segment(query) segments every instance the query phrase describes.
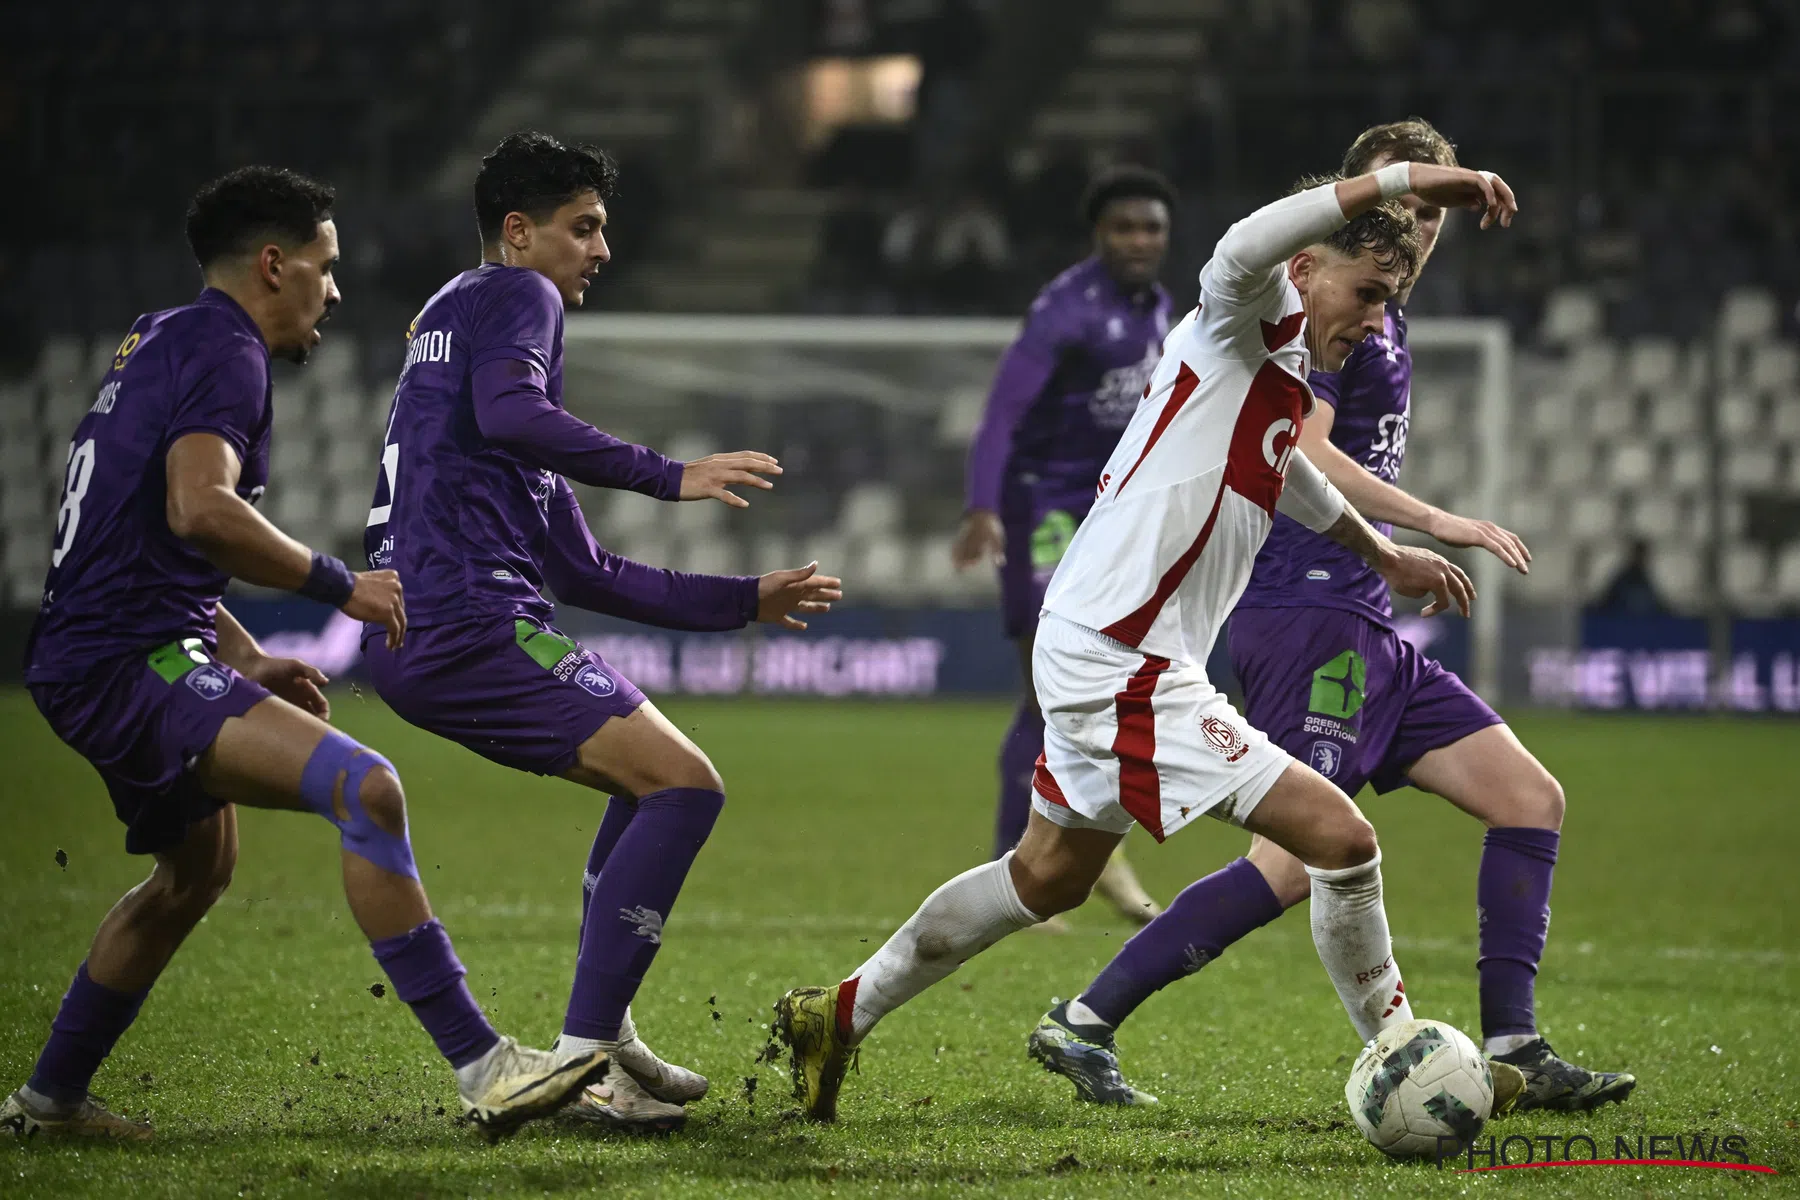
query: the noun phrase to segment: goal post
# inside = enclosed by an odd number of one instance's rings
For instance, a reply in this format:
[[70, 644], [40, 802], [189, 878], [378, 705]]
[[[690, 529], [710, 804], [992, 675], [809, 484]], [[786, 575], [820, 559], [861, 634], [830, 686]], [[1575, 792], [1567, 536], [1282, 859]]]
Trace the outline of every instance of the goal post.
[[[834, 537], [855, 556], [859, 529], [916, 539], [911, 557], [888, 555], [916, 575], [862, 592], [877, 598], [948, 603], [992, 602], [991, 572], [955, 577], [939, 562], [960, 511], [962, 462], [999, 354], [1019, 331], [1016, 319], [571, 313], [565, 328], [565, 370], [571, 407], [605, 427], [669, 449], [678, 444], [732, 450], [720, 440], [743, 436], [772, 451], [784, 444], [814, 448], [819, 457], [853, 459], [841, 489], [889, 488], [908, 512], [885, 525], [845, 499], [837, 526], [791, 509], [782, 515], [797, 545]], [[1413, 420], [1410, 449], [1456, 447], [1474, 471], [1416, 484], [1403, 473], [1402, 485], [1469, 515], [1500, 520], [1505, 495], [1512, 378], [1511, 334], [1503, 319], [1421, 318], [1409, 322], [1409, 344], [1414, 356], [1414, 412], [1430, 405], [1432, 421]], [[1491, 554], [1464, 556], [1481, 597], [1470, 630], [1470, 685], [1492, 704], [1501, 702], [1505, 569]], [[808, 474], [833, 464], [812, 462]]]

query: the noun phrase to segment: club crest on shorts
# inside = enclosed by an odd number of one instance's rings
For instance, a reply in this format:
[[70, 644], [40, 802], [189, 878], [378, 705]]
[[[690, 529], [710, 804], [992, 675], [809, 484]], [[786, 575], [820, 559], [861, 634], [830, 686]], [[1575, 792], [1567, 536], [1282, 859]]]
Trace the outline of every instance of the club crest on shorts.
[[592, 663], [587, 663], [574, 674], [574, 682], [592, 695], [602, 698], [612, 695], [616, 690], [616, 683], [608, 674]]
[[215, 665], [208, 664], [199, 666], [186, 674], [185, 679], [187, 686], [204, 699], [213, 700], [223, 697], [232, 689], [232, 677], [230, 673]]
[[1207, 716], [1200, 723], [1203, 735], [1210, 747], [1224, 756], [1227, 762], [1236, 762], [1247, 753], [1248, 745], [1239, 731], [1229, 723], [1217, 717]]
[[1334, 778], [1341, 764], [1343, 749], [1335, 742], [1320, 739], [1312, 744], [1309, 754], [1309, 764], [1313, 769], [1326, 778]]

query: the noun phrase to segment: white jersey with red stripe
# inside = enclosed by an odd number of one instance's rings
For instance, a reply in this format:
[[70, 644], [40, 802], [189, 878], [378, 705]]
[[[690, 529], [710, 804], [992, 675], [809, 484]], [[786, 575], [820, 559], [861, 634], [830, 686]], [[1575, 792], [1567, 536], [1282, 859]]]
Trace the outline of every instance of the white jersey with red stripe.
[[1281, 262], [1271, 266], [1246, 265], [1231, 253], [1230, 232], [1200, 274], [1200, 303], [1170, 333], [1152, 382], [1098, 482], [1098, 499], [1077, 531], [1048, 588], [1043, 609], [1153, 656], [1203, 665], [1222, 626], [1247, 584], [1256, 554], [1269, 531], [1302, 420], [1313, 405], [1301, 299]]

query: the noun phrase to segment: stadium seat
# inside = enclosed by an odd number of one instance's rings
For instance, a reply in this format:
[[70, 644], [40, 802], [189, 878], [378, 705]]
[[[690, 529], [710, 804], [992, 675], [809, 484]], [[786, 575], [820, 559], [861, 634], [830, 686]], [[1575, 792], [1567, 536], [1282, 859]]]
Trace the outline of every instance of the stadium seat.
[[[726, 519], [730, 514], [725, 504], [714, 499], [694, 502], [670, 504], [660, 501], [655, 502], [667, 505], [670, 510], [668, 524], [673, 530], [684, 537], [712, 536], [725, 527]], [[736, 491], [746, 495], [754, 505], [761, 496], [757, 488], [740, 487]]]
[[1720, 590], [1727, 603], [1734, 611], [1756, 614], [1765, 613], [1775, 606], [1775, 599], [1770, 591], [1770, 565], [1768, 552], [1761, 546], [1741, 542], [1728, 545], [1722, 558], [1720, 572]]
[[1800, 606], [1800, 540], [1788, 544], [1777, 556], [1772, 589], [1777, 599], [1784, 605], [1790, 608]]
[[1755, 347], [1752, 353], [1745, 382], [1748, 387], [1758, 392], [1791, 391], [1800, 378], [1800, 348], [1789, 342], [1765, 342]]
[[1679, 387], [1653, 394], [1651, 399], [1648, 425], [1651, 432], [1662, 437], [1691, 436], [1701, 431], [1702, 411], [1697, 394]]
[[332, 438], [326, 442], [324, 460], [321, 464], [326, 475], [342, 487], [347, 488], [366, 501], [365, 491], [372, 495], [376, 474], [380, 464], [381, 447], [363, 438]]
[[1618, 351], [1615, 345], [1608, 341], [1598, 340], [1584, 343], [1575, 348], [1569, 360], [1565, 376], [1566, 385], [1579, 394], [1600, 394], [1616, 389], [1619, 385]]
[[1691, 610], [1700, 607], [1706, 600], [1704, 581], [1704, 560], [1698, 544], [1674, 541], [1659, 543], [1652, 552], [1649, 569], [1653, 583], [1666, 601], [1677, 610]]
[[[662, 450], [668, 457], [687, 462], [721, 452], [716, 440], [706, 433], [690, 430], [678, 434], [669, 440]], [[615, 431], [615, 436], [625, 436]]]
[[306, 369], [310, 377], [331, 391], [341, 390], [356, 383], [360, 367], [360, 346], [355, 336], [337, 329], [332, 329], [317, 348], [309, 355]]
[[1619, 526], [1617, 501], [1610, 495], [1603, 493], [1582, 493], [1575, 496], [1569, 507], [1567, 529], [1571, 537], [1584, 542], [1594, 541], [1615, 536]]
[[1591, 602], [1602, 594], [1626, 561], [1626, 548], [1612, 536], [1591, 543], [1581, 556], [1579, 587], [1579, 598], [1584, 602]]
[[1609, 443], [1617, 439], [1634, 436], [1640, 427], [1639, 404], [1636, 396], [1628, 391], [1612, 390], [1598, 394], [1589, 402], [1588, 425], [1597, 439]]
[[364, 394], [361, 388], [347, 385], [334, 385], [323, 381], [317, 391], [316, 419], [318, 426], [336, 437], [347, 440], [362, 441], [364, 437]]
[[599, 539], [607, 545], [606, 538], [634, 537], [640, 534], [665, 529], [675, 511], [696, 505], [674, 505], [643, 495], [622, 490], [580, 488], [578, 495]]
[[1507, 585], [1509, 589], [1517, 589], [1528, 598], [1543, 603], [1562, 603], [1567, 601], [1570, 584], [1574, 574], [1574, 557], [1572, 545], [1563, 540], [1544, 540], [1531, 544], [1533, 558], [1530, 575], [1515, 578], [1509, 575]]
[[703, 536], [685, 540], [676, 558], [682, 570], [696, 573], [718, 575], [737, 575], [743, 566], [741, 548], [736, 541], [723, 537]]
[[974, 388], [964, 388], [951, 393], [941, 410], [937, 426], [937, 439], [946, 446], [961, 447], [968, 445], [979, 426], [986, 399], [986, 391]]
[[920, 597], [929, 601], [953, 600], [965, 592], [965, 584], [951, 562], [950, 551], [953, 537], [943, 534], [933, 534], [914, 540], [910, 557], [909, 571]]
[[904, 540], [895, 536], [883, 534], [872, 537], [853, 552], [852, 563], [846, 567], [847, 587], [854, 588], [856, 602], [871, 601], [903, 601], [910, 598], [913, 584], [908, 572], [908, 547]]
[[1637, 392], [1653, 394], [1667, 388], [1676, 382], [1680, 366], [1680, 350], [1673, 339], [1661, 337], [1641, 337], [1632, 342], [1627, 355], [1626, 379], [1629, 386]]
[[1529, 404], [1527, 427], [1534, 436], [1547, 439], [1561, 438], [1584, 424], [1584, 411], [1568, 394], [1557, 392], [1541, 394]]
[[1757, 491], [1773, 488], [1777, 481], [1779, 466], [1778, 455], [1774, 444], [1752, 442], [1731, 447], [1727, 452], [1724, 461], [1724, 480], [1728, 488], [1739, 491]]
[[36, 374], [39, 379], [48, 384], [54, 385], [71, 383], [81, 378], [85, 372], [85, 345], [81, 338], [65, 336], [54, 336], [46, 340], [37, 363]]
[[1638, 494], [1633, 501], [1629, 526], [1633, 534], [1655, 541], [1661, 541], [1677, 534], [1681, 528], [1682, 513], [1680, 504], [1674, 496], [1665, 491], [1651, 490]]
[[341, 481], [332, 491], [330, 503], [330, 526], [336, 535], [344, 537], [354, 536], [366, 527], [373, 491], [373, 483], [371, 478], [368, 489], [357, 488], [346, 481]]
[[1414, 477], [1430, 490], [1436, 491], [1460, 488], [1472, 477], [1473, 466], [1470, 448], [1464, 443], [1447, 441], [1437, 443], [1429, 448], [1429, 454], [1425, 456], [1424, 470]]
[[1559, 529], [1563, 513], [1551, 494], [1536, 488], [1523, 487], [1512, 489], [1506, 499], [1501, 523], [1528, 541], [1535, 548], [1534, 538], [1553, 530]]
[[1649, 484], [1656, 477], [1656, 464], [1651, 445], [1642, 441], [1631, 440], [1614, 443], [1607, 456], [1608, 482], [1615, 488], [1627, 491]]
[[1543, 482], [1558, 490], [1573, 491], [1591, 482], [1594, 465], [1594, 455], [1591, 447], [1584, 440], [1554, 442], [1543, 460]]
[[856, 484], [846, 495], [840, 513], [838, 528], [848, 538], [857, 539], [895, 532], [901, 527], [904, 505], [900, 491], [891, 485], [883, 483]]
[[1593, 338], [1603, 330], [1604, 315], [1600, 299], [1594, 290], [1583, 287], [1562, 287], [1553, 292], [1548, 299], [1540, 326], [1539, 337], [1547, 345], [1564, 347], [1573, 346]]
[[814, 561], [818, 562], [820, 572], [841, 577], [845, 575], [851, 555], [850, 543], [836, 533], [820, 533], [803, 540], [798, 548], [798, 555], [794, 561], [771, 564], [760, 569], [764, 571], [780, 568], [800, 567]]
[[602, 546], [629, 559], [654, 567], [670, 567], [678, 548], [667, 535], [659, 530], [642, 530], [628, 536], [607, 538], [603, 529], [595, 538]]
[[761, 573], [805, 565], [806, 560], [799, 557], [792, 539], [785, 534], [768, 533], [758, 535], [750, 539], [749, 567]]
[[316, 525], [323, 515], [323, 501], [320, 493], [310, 480], [305, 482], [297, 481], [286, 484], [273, 494], [274, 500], [274, 522], [292, 534], [296, 527], [303, 525]]
[[1680, 491], [1689, 492], [1701, 490], [1709, 486], [1712, 474], [1710, 446], [1684, 439], [1673, 444], [1669, 450], [1667, 481], [1670, 486]]
[[1730, 345], [1754, 342], [1770, 336], [1775, 330], [1779, 321], [1779, 307], [1773, 294], [1760, 288], [1740, 288], [1727, 294], [1720, 308], [1718, 330], [1721, 340]]
[[1787, 389], [1776, 393], [1771, 398], [1772, 415], [1769, 430], [1777, 439], [1790, 443], [1800, 442], [1800, 389]]
[[1764, 406], [1760, 397], [1744, 391], [1731, 391], [1719, 398], [1716, 416], [1719, 432], [1731, 439], [1741, 439], [1760, 435], [1763, 426]]

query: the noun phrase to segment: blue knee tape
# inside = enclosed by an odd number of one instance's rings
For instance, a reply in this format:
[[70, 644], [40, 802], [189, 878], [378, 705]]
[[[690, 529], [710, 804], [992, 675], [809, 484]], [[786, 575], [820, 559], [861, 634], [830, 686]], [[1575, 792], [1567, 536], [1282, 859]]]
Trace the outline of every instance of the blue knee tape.
[[[342, 848], [389, 872], [417, 880], [418, 874], [407, 835], [388, 833], [369, 818], [360, 801], [360, 789], [368, 774], [379, 767], [393, 773], [392, 765], [383, 756], [335, 730], [324, 737], [304, 767], [299, 792], [307, 807], [340, 828]], [[341, 799], [348, 818], [338, 821], [335, 802], [340, 775], [342, 779]]]

